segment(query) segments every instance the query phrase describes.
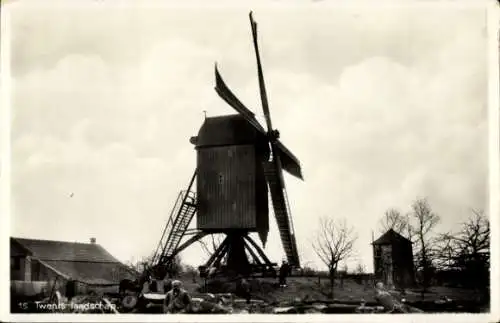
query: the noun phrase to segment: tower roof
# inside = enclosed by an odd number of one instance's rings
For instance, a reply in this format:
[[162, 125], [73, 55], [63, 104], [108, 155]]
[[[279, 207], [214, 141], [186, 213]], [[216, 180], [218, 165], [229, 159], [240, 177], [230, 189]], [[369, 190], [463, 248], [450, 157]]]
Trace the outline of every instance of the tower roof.
[[391, 244], [395, 242], [399, 242], [404, 241], [410, 243], [411, 243], [411, 241], [395, 231], [391, 228], [385, 233], [372, 243], [374, 245], [378, 245]]

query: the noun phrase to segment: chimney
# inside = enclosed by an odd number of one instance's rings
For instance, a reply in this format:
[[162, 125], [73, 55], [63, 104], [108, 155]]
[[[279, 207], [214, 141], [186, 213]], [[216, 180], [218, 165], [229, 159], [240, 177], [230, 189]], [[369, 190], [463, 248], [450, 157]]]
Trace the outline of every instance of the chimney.
[[97, 243], [96, 242], [96, 238], [92, 237], [90, 239], [90, 243], [93, 244]]

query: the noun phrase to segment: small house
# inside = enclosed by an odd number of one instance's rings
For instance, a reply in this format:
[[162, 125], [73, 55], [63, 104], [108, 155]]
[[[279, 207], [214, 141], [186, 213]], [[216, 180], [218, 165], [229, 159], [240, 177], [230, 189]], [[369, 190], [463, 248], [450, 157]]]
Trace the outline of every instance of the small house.
[[80, 291], [111, 288], [115, 290], [122, 279], [135, 279], [135, 272], [116, 259], [92, 238], [89, 243], [84, 243], [44, 240], [10, 237], [10, 280], [14, 289], [22, 289], [28, 286], [35, 286], [39, 283], [49, 284], [51, 289], [56, 285], [57, 289], [66, 288], [69, 281], [74, 285], [74, 289]]
[[374, 280], [381, 281], [388, 287], [405, 288], [413, 285], [415, 281], [413, 258], [412, 242], [392, 229], [390, 229], [376, 240], [372, 242], [374, 257]]

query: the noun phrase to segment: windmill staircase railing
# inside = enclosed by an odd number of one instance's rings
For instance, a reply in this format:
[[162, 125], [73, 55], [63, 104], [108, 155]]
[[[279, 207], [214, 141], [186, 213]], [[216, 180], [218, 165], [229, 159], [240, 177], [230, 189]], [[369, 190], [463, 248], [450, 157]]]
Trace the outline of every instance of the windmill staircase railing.
[[170, 261], [187, 230], [197, 210], [197, 202], [195, 192], [191, 191], [196, 174], [196, 170], [187, 189], [180, 191], [173, 208], [170, 213], [169, 218], [163, 232], [153, 257], [152, 262], [154, 266], [162, 265]]

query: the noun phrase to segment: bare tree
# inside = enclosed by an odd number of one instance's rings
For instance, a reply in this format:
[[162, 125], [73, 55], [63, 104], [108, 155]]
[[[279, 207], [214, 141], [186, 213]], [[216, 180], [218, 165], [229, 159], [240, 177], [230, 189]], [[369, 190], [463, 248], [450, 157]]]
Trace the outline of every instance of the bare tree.
[[131, 262], [130, 266], [139, 273], [141, 273], [141, 274], [145, 272], [150, 268], [153, 256], [143, 256], [141, 258]]
[[155, 259], [153, 255], [147, 257], [143, 257], [136, 265], [140, 270], [141, 275], [145, 277], [150, 276], [153, 278], [161, 279], [164, 277], [170, 277], [168, 278], [177, 277], [182, 271], [182, 265], [181, 258], [179, 254], [177, 254], [171, 259], [164, 263], [160, 263], [154, 260]]
[[124, 263], [126, 267], [132, 270], [133, 271], [138, 272], [140, 268], [139, 268], [134, 256], [132, 258]]
[[439, 222], [440, 220], [440, 216], [433, 212], [426, 198], [419, 198], [412, 203], [412, 211], [410, 215], [414, 223], [410, 226], [412, 236], [413, 234], [417, 249], [414, 253], [416, 256], [416, 266], [421, 274], [421, 281], [424, 292], [429, 287], [432, 276], [434, 255], [433, 250], [433, 246], [436, 242], [432, 235], [432, 231]]
[[338, 221], [332, 218], [325, 217], [320, 219], [320, 224], [314, 241], [312, 245], [317, 255], [328, 268], [330, 283], [331, 294], [333, 298], [334, 282], [339, 263], [349, 258], [352, 254], [354, 250], [354, 244], [357, 238], [353, 227], [348, 226], [345, 219]]
[[202, 239], [198, 241], [200, 244], [205, 253], [209, 256], [213, 255], [222, 242], [224, 238], [220, 235], [212, 234], [210, 234], [208, 241], [205, 241], [205, 239]]
[[410, 226], [409, 221], [409, 217], [406, 215], [402, 215], [400, 211], [394, 208], [390, 208], [384, 213], [384, 217], [379, 221], [379, 225], [381, 233], [384, 233], [391, 229], [400, 234], [409, 238], [409, 232], [410, 232], [409, 228]]
[[468, 222], [463, 223], [462, 228], [460, 232], [450, 237], [456, 244], [461, 253], [472, 255], [489, 255], [490, 245], [490, 223], [488, 218], [483, 211], [472, 210], [472, 214], [467, 221]]
[[440, 263], [443, 269], [459, 271], [461, 274], [461, 280], [464, 285], [469, 285], [471, 284], [480, 288], [487, 289], [489, 285], [490, 242], [490, 225], [488, 217], [482, 211], [472, 210], [472, 214], [467, 221], [463, 223], [459, 232], [443, 234], [441, 237], [440, 254]]
[[434, 247], [436, 256], [436, 267], [440, 270], [453, 270], [455, 267], [456, 256], [457, 254], [456, 244], [453, 238], [453, 233], [446, 233], [444, 234], [440, 234]]

